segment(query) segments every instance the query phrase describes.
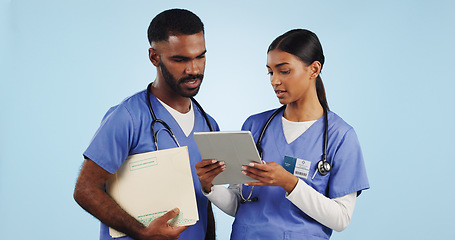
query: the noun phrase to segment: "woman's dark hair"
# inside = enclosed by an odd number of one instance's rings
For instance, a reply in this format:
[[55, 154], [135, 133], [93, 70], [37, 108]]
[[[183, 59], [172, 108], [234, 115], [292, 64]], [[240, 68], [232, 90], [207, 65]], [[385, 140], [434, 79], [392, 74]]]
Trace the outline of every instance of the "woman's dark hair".
[[[277, 49], [291, 54], [296, 56], [304, 62], [305, 64], [310, 65], [315, 61], [319, 61], [321, 64], [321, 70], [324, 63], [324, 57], [322, 47], [317, 36], [312, 32], [308, 30], [302, 29], [295, 29], [289, 31], [278, 37], [271, 43], [268, 49], [267, 53], [273, 50]], [[321, 77], [318, 74], [316, 81], [316, 88], [318, 99], [321, 105], [324, 109], [329, 110], [324, 87]]]

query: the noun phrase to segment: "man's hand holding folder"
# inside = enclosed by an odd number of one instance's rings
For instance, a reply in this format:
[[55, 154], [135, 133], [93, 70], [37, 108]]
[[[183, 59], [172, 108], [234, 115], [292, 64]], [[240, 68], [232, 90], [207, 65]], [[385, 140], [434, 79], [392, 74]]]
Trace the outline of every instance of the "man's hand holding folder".
[[179, 212], [179, 208], [175, 208], [162, 216], [152, 221], [149, 226], [144, 228], [143, 237], [137, 239], [178, 239], [181, 232], [182, 232], [190, 226], [169, 226], [168, 221], [176, 217]]

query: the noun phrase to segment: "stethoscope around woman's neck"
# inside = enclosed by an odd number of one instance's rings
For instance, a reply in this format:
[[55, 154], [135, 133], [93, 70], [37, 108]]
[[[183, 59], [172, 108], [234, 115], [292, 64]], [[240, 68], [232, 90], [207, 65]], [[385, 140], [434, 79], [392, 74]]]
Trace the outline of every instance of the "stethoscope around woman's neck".
[[[151, 127], [152, 135], [154, 143], [155, 149], [156, 150], [158, 150], [158, 138], [157, 136], [160, 131], [163, 130], [167, 131], [171, 136], [177, 145], [177, 146], [181, 147], [175, 136], [173, 132], [167, 123], [162, 120], [157, 118], [152, 107], [151, 102], [150, 96], [151, 92], [152, 83], [150, 83], [147, 88], [146, 93], [146, 102], [150, 112], [152, 118]], [[207, 115], [200, 105], [195, 99], [191, 97], [191, 101], [199, 108], [203, 116], [206, 121], [210, 131], [214, 131], [210, 123], [209, 119]], [[162, 124], [165, 128], [161, 129], [156, 132], [155, 131], [155, 124], [158, 123]]]
[[[323, 152], [322, 159], [317, 164], [317, 171], [314, 172], [313, 179], [318, 172], [323, 176], [327, 175], [331, 169], [331, 164], [327, 160], [327, 154], [328, 132], [328, 112], [327, 108], [323, 107], [324, 115], [324, 123], [323, 146]], [[287, 105], [283, 105], [272, 113], [273, 114], [269, 117], [261, 130], [260, 134], [256, 143], [257, 150], [262, 160], [263, 150], [261, 146], [263, 137], [269, 125], [276, 115], [285, 109]], [[242, 188], [240, 194], [242, 199], [241, 203], [258, 201], [258, 197], [251, 198], [254, 187], [253, 186], [247, 198], [244, 198]]]

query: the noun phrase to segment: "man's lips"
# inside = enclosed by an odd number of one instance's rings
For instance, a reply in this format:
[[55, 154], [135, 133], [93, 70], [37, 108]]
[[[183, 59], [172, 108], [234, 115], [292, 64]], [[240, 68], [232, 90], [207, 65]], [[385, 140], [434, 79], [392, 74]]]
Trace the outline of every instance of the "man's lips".
[[200, 84], [201, 83], [201, 79], [199, 78], [191, 78], [193, 79], [188, 79], [181, 82], [183, 84], [188, 88], [197, 88]]

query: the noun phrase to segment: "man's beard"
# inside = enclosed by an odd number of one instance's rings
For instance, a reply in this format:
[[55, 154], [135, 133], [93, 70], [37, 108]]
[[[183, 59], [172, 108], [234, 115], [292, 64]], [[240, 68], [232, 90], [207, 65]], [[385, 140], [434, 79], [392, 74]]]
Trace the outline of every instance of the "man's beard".
[[164, 79], [168, 85], [172, 90], [178, 94], [183, 97], [187, 97], [187, 98], [195, 96], [198, 92], [200, 88], [200, 83], [198, 87], [191, 89], [187, 90], [180, 87], [180, 84], [182, 84], [186, 81], [187, 81], [195, 79], [200, 79], [201, 83], [204, 76], [203, 74], [189, 75], [182, 78], [178, 80], [172, 76], [172, 75], [167, 69], [165, 65], [161, 62], [160, 61], [159, 65]]

